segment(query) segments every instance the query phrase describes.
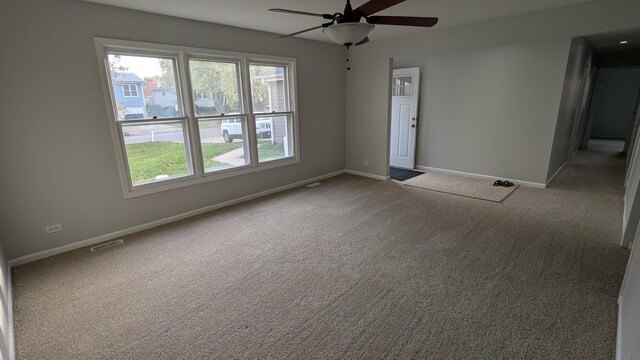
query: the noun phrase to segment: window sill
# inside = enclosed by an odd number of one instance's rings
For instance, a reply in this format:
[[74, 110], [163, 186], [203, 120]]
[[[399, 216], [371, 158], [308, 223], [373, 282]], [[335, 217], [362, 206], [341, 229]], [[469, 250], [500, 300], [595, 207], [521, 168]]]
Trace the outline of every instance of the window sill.
[[129, 186], [124, 188], [124, 198], [127, 199], [185, 187], [247, 174], [256, 173], [265, 170], [296, 164], [300, 162], [299, 157], [290, 157], [271, 161], [254, 166], [247, 166], [236, 169], [230, 169], [223, 172], [219, 172], [207, 174], [203, 177], [199, 178], [194, 175], [153, 183], [146, 184], [133, 187]]

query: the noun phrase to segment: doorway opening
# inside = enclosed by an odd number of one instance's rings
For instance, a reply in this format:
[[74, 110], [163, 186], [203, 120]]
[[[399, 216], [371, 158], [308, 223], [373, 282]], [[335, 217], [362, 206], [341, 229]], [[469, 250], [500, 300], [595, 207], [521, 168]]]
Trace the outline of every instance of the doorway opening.
[[640, 98], [640, 67], [609, 67], [597, 69], [597, 79], [590, 105], [584, 132], [582, 148], [588, 148], [592, 143], [600, 146], [602, 142], [592, 140], [612, 140], [611, 144], [616, 143], [622, 143], [621, 152], [627, 152], [635, 139], [633, 135], [635, 126], [635, 119]]
[[632, 151], [636, 138], [638, 123], [637, 115], [640, 104], [640, 30], [632, 32], [600, 34], [586, 37], [596, 51], [596, 60], [591, 68], [585, 75], [583, 90], [580, 101], [589, 105], [584, 107], [586, 114], [581, 114], [583, 118], [579, 133], [574, 136], [579, 144], [575, 149], [599, 148], [605, 146], [612, 150], [621, 146], [620, 152], [623, 156]]

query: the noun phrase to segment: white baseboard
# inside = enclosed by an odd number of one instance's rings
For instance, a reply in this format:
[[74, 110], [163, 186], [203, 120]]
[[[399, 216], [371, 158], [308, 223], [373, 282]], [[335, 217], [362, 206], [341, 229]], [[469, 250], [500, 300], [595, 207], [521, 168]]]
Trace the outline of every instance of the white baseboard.
[[565, 161], [560, 167], [548, 180], [545, 185], [546, 188], [556, 176], [563, 170], [567, 163], [567, 161]]
[[475, 178], [481, 179], [492, 180], [498, 179], [511, 181], [516, 184], [521, 185], [538, 188], [544, 188], [547, 186], [545, 184], [514, 179], [511, 179], [498, 176], [493, 176], [481, 174], [470, 173], [452, 170], [431, 167], [416, 165], [416, 169], [424, 171], [428, 171], [440, 173], [457, 175]]
[[14, 259], [8, 261], [9, 268], [25, 264], [62, 253], [96, 244], [159, 226], [222, 208], [287, 190], [343, 174], [345, 170], [335, 172], [264, 191], [244, 196], [239, 198], [216, 204], [197, 209], [129, 228], [98, 236], [66, 245], [24, 256]]
[[343, 171], [348, 174], [364, 177], [370, 178], [383, 181], [389, 180], [389, 176], [382, 176], [368, 173], [351, 170], [346, 169], [348, 170]]
[[7, 340], [8, 352], [9, 360], [14, 360], [15, 358], [14, 326], [13, 300], [12, 281], [12, 271], [11, 266], [7, 263], [7, 278], [6, 283], [7, 289], [6, 288], [7, 305], [7, 309], [8, 313], [6, 314], [7, 318], [8, 327]]

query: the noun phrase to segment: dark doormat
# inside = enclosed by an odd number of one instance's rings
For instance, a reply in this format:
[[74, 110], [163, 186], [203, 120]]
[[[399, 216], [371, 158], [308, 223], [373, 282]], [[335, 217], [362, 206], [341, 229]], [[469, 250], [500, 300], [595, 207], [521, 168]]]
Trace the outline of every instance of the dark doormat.
[[405, 169], [390, 167], [390, 178], [394, 180], [403, 181], [407, 180], [420, 175], [424, 174], [424, 172], [417, 171]]

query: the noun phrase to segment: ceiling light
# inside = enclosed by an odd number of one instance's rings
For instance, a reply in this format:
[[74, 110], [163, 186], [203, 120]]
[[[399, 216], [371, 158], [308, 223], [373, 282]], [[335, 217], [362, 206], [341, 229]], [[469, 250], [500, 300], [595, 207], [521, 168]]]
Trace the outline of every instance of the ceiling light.
[[625, 45], [623, 44], [628, 44], [628, 41], [627, 40], [623, 40], [619, 42], [620, 44]]
[[339, 44], [349, 46], [357, 43], [362, 40], [374, 29], [374, 25], [363, 23], [337, 23], [324, 28], [323, 31], [331, 40]]

